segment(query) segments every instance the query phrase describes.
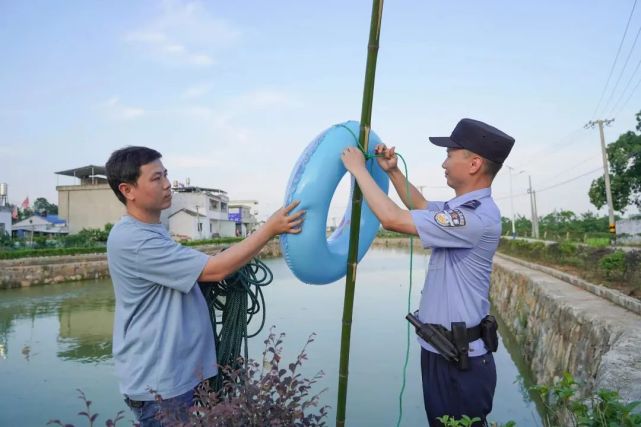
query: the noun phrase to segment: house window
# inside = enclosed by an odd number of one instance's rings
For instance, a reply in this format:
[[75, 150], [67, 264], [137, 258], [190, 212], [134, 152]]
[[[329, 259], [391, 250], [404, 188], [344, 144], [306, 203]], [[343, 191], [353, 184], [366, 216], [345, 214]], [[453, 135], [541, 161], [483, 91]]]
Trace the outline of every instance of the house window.
[[210, 223], [210, 233], [213, 232], [213, 225], [214, 224]]
[[218, 200], [210, 199], [210, 210], [218, 210], [219, 206]]
[[197, 228], [199, 232], [202, 232], [202, 223], [198, 222], [198, 224]]
[[221, 202], [221, 210], [224, 212], [226, 212], [228, 208], [227, 203]]

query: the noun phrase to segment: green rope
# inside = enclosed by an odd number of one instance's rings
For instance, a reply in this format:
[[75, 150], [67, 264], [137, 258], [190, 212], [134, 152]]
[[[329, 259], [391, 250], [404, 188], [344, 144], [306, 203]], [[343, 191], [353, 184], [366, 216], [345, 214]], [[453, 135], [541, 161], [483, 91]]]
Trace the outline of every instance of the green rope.
[[[403, 397], [406, 386], [407, 369], [409, 358], [410, 324], [406, 322], [406, 344], [402, 378], [403, 378], [401, 389], [399, 395], [399, 414], [396, 426], [399, 427], [403, 416]], [[413, 246], [414, 235], [409, 235], [410, 249], [409, 282], [409, 287], [407, 301], [407, 312], [411, 312], [411, 299], [413, 283], [412, 284], [413, 272]], [[404, 168], [406, 192], [410, 210], [414, 209], [411, 196], [409, 184], [409, 178], [407, 164], [405, 160], [401, 154], [395, 153], [397, 157], [401, 159]], [[337, 126], [347, 129], [354, 138], [360, 151], [364, 154], [366, 161], [378, 157], [384, 157], [384, 154], [369, 154], [360, 143], [359, 139], [349, 127], [341, 124]], [[371, 169], [373, 161], [370, 164], [370, 173]]]
[[[243, 349], [244, 361], [248, 361], [248, 338], [258, 335], [265, 325], [265, 302], [262, 287], [270, 284], [274, 278], [270, 269], [259, 259], [255, 258], [237, 271], [220, 282], [201, 283], [201, 288], [207, 304], [214, 333], [218, 366], [240, 367], [241, 345]], [[248, 325], [257, 313], [262, 313], [260, 327], [253, 333], [248, 335]], [[220, 390], [225, 379], [223, 374], [220, 370], [218, 375], [214, 378], [211, 384], [214, 390]], [[221, 312], [221, 321], [216, 320], [216, 311]]]

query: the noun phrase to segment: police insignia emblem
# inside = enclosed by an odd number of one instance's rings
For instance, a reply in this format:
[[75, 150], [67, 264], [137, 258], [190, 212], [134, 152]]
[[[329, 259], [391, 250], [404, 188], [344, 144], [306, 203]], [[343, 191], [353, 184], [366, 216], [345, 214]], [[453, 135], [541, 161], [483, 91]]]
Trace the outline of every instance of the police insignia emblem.
[[448, 209], [450, 210], [441, 211], [437, 213], [434, 217], [435, 221], [440, 225], [446, 227], [453, 227], [464, 226], [466, 223], [464, 215], [462, 211], [458, 209]]

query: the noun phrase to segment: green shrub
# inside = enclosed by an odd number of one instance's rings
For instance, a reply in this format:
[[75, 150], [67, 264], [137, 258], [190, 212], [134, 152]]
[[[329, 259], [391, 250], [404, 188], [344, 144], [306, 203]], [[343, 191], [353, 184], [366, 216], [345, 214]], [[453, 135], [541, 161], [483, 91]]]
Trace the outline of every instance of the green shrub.
[[546, 407], [548, 416], [544, 424], [548, 426], [573, 425], [573, 426], [600, 427], [620, 426], [641, 427], [641, 414], [632, 412], [641, 402], [624, 403], [617, 391], [601, 389], [587, 399], [576, 396], [579, 387], [572, 375], [566, 372], [561, 379], [556, 381], [550, 386], [536, 386], [532, 388], [539, 393]]
[[626, 267], [625, 253], [621, 250], [617, 250], [613, 252], [602, 257], [599, 262], [599, 266], [603, 271], [607, 279], [608, 278], [614, 278], [619, 279], [623, 278], [625, 273]]

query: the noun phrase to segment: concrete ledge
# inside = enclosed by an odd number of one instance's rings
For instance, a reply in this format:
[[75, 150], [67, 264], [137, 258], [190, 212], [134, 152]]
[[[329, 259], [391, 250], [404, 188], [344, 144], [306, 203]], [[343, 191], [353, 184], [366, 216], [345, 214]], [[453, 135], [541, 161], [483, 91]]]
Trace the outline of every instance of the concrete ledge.
[[601, 388], [617, 390], [625, 400], [641, 400], [641, 317], [592, 293], [572, 285], [539, 269], [533, 269], [505, 257], [495, 257], [491, 291], [493, 304], [521, 346], [524, 357], [528, 363], [538, 384], [549, 383], [565, 371], [571, 373], [586, 386], [580, 391], [587, 395]]
[[641, 316], [641, 301], [637, 299], [624, 294], [622, 292], [609, 288], [604, 285], [596, 285], [578, 277], [552, 268], [530, 262], [503, 254], [497, 253], [496, 255], [510, 261], [527, 267], [531, 269], [540, 271], [588, 291], [596, 295], [606, 299], [618, 305]]

